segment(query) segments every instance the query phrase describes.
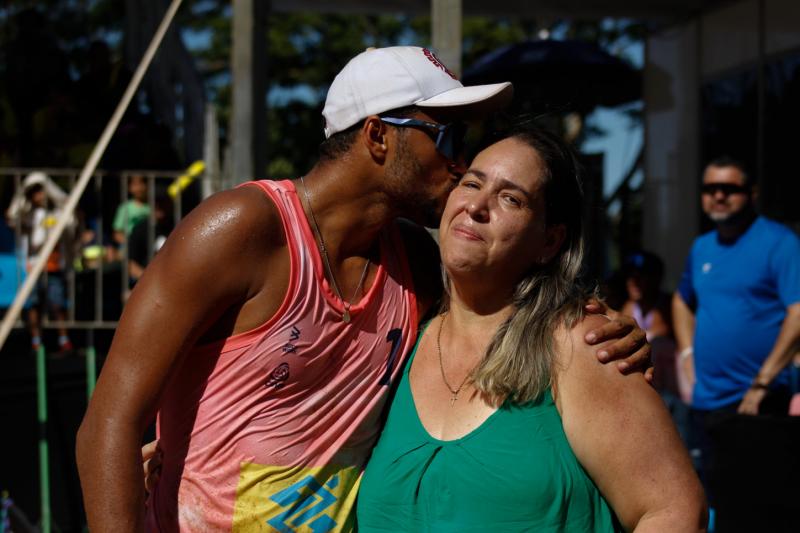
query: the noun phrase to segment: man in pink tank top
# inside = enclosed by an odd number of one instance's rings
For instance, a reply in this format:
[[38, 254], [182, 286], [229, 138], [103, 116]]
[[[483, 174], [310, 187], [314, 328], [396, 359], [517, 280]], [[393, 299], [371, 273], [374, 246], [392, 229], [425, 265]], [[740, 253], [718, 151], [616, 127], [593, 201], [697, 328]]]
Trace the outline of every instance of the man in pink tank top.
[[[78, 436], [78, 464], [91, 531], [337, 531], [353, 529], [351, 511], [365, 461], [380, 429], [380, 415], [391, 385], [415, 339], [417, 324], [437, 299], [441, 289], [436, 245], [419, 225], [397, 222], [399, 217], [436, 227], [448, 193], [464, 172], [462, 119], [482, 116], [507, 104], [512, 97], [510, 83], [465, 88], [430, 51], [415, 46], [366, 50], [351, 61], [332, 82], [324, 110], [326, 140], [321, 146], [319, 162], [301, 179], [283, 182], [257, 182], [211, 196], [180, 223], [135, 287], [127, 305]], [[621, 369], [641, 366], [650, 351], [631, 319], [621, 318], [592, 333], [594, 342], [624, 336], [601, 360], [620, 359]], [[161, 479], [145, 504], [140, 451], [142, 436], [155, 416], [163, 455]]]

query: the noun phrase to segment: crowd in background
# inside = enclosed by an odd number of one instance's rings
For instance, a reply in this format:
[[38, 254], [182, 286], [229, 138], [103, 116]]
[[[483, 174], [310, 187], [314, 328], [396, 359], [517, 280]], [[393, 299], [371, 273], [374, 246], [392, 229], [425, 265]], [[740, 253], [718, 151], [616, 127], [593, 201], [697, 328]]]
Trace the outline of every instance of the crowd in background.
[[[92, 206], [90, 201], [82, 201], [75, 213], [69, 215], [65, 230], [52, 252], [48, 255], [43, 272], [25, 304], [23, 319], [29, 331], [31, 348], [35, 350], [43, 343], [42, 319], [46, 318], [56, 324], [57, 344], [47, 348], [58, 355], [68, 355], [74, 351], [68, 328], [68, 311], [74, 306], [72, 316], [79, 320], [115, 321], [130, 290], [141, 276], [146, 266], [163, 243], [174, 224], [175, 215], [170, 197], [166, 193], [166, 180], [149, 179], [137, 173], [120, 179], [127, 186], [128, 199], [114, 207], [110, 224], [102, 222], [102, 210]], [[39, 258], [48, 236], [62, 213], [68, 195], [58, 183], [44, 172], [34, 171], [24, 177], [5, 210], [3, 254], [16, 257], [12, 265], [16, 272], [4, 272], [4, 275], [15, 276], [19, 285]], [[94, 303], [95, 277], [98, 272], [103, 278], [101, 318], [92, 307]], [[68, 288], [68, 275], [74, 276], [74, 295]], [[150, 187], [154, 192], [151, 206]], [[127, 282], [119, 283], [123, 276]]]

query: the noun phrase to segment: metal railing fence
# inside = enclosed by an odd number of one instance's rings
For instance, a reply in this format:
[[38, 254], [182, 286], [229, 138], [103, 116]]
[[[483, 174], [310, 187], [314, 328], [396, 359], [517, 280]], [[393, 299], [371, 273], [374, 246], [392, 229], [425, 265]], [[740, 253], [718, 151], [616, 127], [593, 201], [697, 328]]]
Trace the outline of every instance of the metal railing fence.
[[[122, 307], [135, 280], [132, 276], [129, 240], [134, 226], [138, 223], [146, 225], [146, 263], [151, 260], [155, 252], [159, 232], [175, 225], [180, 219], [185, 207], [182, 193], [172, 198], [167, 189], [183, 174], [177, 171], [127, 170], [112, 173], [100, 170], [95, 172], [78, 205], [72, 221], [60, 241], [59, 251], [63, 268], [60, 272], [45, 272], [42, 276], [46, 285], [48, 276], [57, 275], [63, 277], [66, 290], [65, 318], [58, 320], [42, 312], [41, 326], [45, 329], [61, 328], [72, 329], [114, 329]], [[34, 172], [43, 172], [56, 184], [69, 191], [78, 177], [79, 170], [67, 169], [38, 169], [0, 168], [0, 180], [13, 180], [16, 194], [22, 194], [24, 178]], [[23, 225], [23, 217], [19, 216], [14, 220], [5, 220], [14, 232], [17, 288], [21, 287], [28, 261], [24, 242], [29, 238]], [[147, 217], [142, 222], [129, 220], [131, 210], [121, 207], [129, 203], [128, 183], [132, 179], [142, 179], [146, 185], [146, 198], [143, 203], [148, 211]], [[115, 240], [115, 230], [109, 216], [115, 217], [126, 228], [121, 239]], [[164, 219], [159, 219], [167, 204], [170, 205]], [[14, 327], [24, 327], [24, 322], [18, 319]], [[111, 215], [119, 210], [120, 215]], [[46, 300], [48, 291], [43, 291]]]

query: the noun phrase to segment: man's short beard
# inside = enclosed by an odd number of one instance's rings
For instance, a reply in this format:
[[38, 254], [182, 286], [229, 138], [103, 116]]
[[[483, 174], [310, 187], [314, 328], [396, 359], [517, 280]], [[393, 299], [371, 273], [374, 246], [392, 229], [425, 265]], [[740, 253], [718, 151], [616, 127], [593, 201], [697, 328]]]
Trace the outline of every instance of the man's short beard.
[[717, 224], [725, 224], [730, 218], [735, 216], [737, 213], [715, 213], [713, 212], [708, 215], [711, 221]]
[[395, 205], [401, 216], [428, 227], [439, 227], [440, 217], [437, 200], [429, 197], [426, 193], [426, 188], [422, 182], [423, 168], [415, 154], [410, 149], [404, 133], [398, 137], [397, 153], [395, 157], [389, 164], [386, 171], [386, 180]]
[[709, 218], [714, 224], [722, 226], [736, 226], [747, 221], [755, 215], [755, 210], [752, 203], [748, 203], [738, 211], [730, 213], [708, 213]]

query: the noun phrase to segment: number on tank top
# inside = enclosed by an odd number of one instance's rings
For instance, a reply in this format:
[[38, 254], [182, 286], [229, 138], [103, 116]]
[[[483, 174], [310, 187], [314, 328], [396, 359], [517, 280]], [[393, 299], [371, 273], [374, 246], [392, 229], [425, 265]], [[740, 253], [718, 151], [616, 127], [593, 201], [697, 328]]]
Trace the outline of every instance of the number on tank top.
[[393, 365], [402, 341], [402, 331], [398, 327], [389, 331], [387, 335], [387, 342], [391, 342], [392, 346], [389, 358], [388, 358], [386, 370], [379, 382], [380, 385], [389, 385], [390, 383]]

